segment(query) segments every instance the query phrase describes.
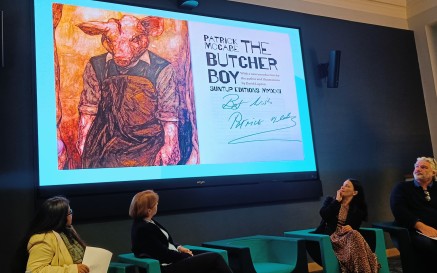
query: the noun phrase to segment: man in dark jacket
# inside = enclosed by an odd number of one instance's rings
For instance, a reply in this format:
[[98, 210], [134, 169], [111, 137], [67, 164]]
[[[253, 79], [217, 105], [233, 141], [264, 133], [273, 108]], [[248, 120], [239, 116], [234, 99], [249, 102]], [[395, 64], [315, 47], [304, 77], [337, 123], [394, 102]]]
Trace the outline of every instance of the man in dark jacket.
[[428, 157], [418, 157], [413, 170], [414, 180], [410, 182], [403, 182], [396, 185], [391, 194], [390, 201], [391, 209], [396, 221], [399, 224], [409, 229], [412, 242], [416, 252], [420, 256], [420, 261], [426, 268], [426, 272], [437, 272], [437, 263], [435, 258], [437, 257], [437, 185], [434, 184], [437, 172], [436, 166], [437, 164], [435, 159]]

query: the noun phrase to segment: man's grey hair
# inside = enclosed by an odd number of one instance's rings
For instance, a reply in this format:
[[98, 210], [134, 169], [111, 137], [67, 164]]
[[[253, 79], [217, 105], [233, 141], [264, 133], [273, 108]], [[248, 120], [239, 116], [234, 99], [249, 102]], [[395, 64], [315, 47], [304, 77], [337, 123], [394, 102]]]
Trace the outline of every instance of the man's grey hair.
[[437, 172], [437, 164], [436, 159], [435, 159], [431, 157], [418, 157], [416, 163], [420, 161], [425, 161], [429, 163], [430, 163], [430, 165], [432, 169], [432, 170]]

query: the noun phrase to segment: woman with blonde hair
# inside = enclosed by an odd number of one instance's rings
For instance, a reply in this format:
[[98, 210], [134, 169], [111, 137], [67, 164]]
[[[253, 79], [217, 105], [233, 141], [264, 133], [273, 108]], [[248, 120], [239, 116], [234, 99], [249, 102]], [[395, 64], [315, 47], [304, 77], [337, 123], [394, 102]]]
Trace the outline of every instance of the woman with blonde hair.
[[151, 258], [159, 260], [161, 267], [161, 272], [166, 273], [184, 273], [188, 272], [211, 273], [230, 273], [232, 272], [221, 255], [214, 252], [210, 252], [195, 254], [190, 250], [174, 242], [169, 232], [153, 218], [157, 214], [159, 198], [158, 194], [151, 190], [146, 190], [136, 194], [133, 198], [129, 210], [129, 214], [133, 221], [131, 235], [132, 251], [136, 257]]

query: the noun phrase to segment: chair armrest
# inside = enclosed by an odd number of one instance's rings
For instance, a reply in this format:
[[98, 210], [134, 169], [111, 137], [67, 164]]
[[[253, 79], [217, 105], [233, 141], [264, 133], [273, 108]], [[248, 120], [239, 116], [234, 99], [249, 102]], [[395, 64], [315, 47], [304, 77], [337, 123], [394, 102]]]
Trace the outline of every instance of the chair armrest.
[[135, 265], [126, 263], [110, 262], [109, 267], [107, 273], [135, 273], [136, 271], [136, 267]]
[[210, 252], [214, 252], [220, 254], [228, 265], [229, 263], [228, 254], [226, 250], [222, 249], [205, 247], [199, 246], [187, 245], [185, 245], [183, 246], [193, 251], [194, 252], [201, 253]]
[[279, 263], [292, 265], [294, 269], [293, 272], [308, 272], [308, 262], [305, 245], [305, 240], [298, 238], [286, 237], [263, 235], [255, 235], [247, 238], [251, 238], [260, 239], [266, 241], [269, 246], [267, 251], [272, 254], [271, 261]]
[[391, 239], [400, 252], [410, 250], [411, 240], [410, 238], [409, 231], [407, 228], [396, 225], [396, 223], [392, 222], [379, 222], [377, 223], [373, 223], [372, 226], [376, 228], [379, 228], [386, 232], [390, 235]]
[[374, 228], [360, 227], [359, 231], [365, 239], [366, 241], [369, 245], [371, 249], [376, 255], [381, 266], [379, 273], [390, 273], [389, 271], [388, 262], [386, 254], [386, 248], [383, 229], [378, 228]]
[[312, 233], [316, 230], [313, 228], [311, 229], [298, 230], [292, 231], [284, 232], [284, 236], [288, 237], [305, 239], [307, 241], [306, 248], [308, 252], [315, 262], [324, 267], [324, 272], [339, 272], [340, 270], [337, 258], [333, 250], [331, 241], [329, 235]]
[[228, 251], [229, 261], [231, 269], [235, 272], [256, 273], [256, 265], [271, 263], [289, 267], [292, 272], [300, 273], [303, 272], [308, 272], [308, 268], [307, 257], [305, 249], [305, 242], [303, 239], [293, 238], [289, 238], [281, 236], [255, 235], [256, 236], [251, 236], [235, 238], [203, 243], [202, 246], [222, 248]]
[[229, 264], [233, 272], [251, 272], [256, 273], [250, 253], [249, 247], [237, 246], [232, 246], [226, 239], [221, 241], [215, 241], [202, 243], [202, 246], [210, 248], [216, 248], [228, 251], [227, 252]]
[[398, 226], [395, 222], [391, 221], [387, 222], [381, 222], [373, 223], [372, 226], [378, 228], [380, 228], [384, 230], [391, 231], [401, 231], [407, 229], [404, 227]]
[[373, 227], [380, 228], [385, 232], [389, 233], [391, 239], [396, 248], [399, 250], [401, 259], [403, 272], [407, 273], [410, 272], [420, 272], [420, 269], [418, 269], [421, 265], [416, 254], [413, 249], [409, 232], [407, 228], [399, 226], [394, 222], [379, 222], [371, 224]]
[[399, 226], [396, 223], [392, 222], [378, 222], [372, 224], [372, 227], [379, 228], [386, 232], [387, 232], [391, 235], [397, 235], [395, 236], [403, 235], [407, 235], [409, 241], [409, 232], [407, 228]]
[[[381, 236], [382, 233], [382, 238], [384, 238], [383, 235], [383, 231], [382, 229], [372, 228], [368, 228], [362, 227], [358, 230], [361, 234], [363, 236], [373, 252], [377, 251], [376, 250], [377, 244], [377, 239], [382, 239], [378, 236]], [[384, 245], [385, 247], [385, 242]]]
[[303, 230], [299, 230], [284, 232], [284, 236], [288, 237], [306, 239], [304, 240], [318, 242], [321, 246], [321, 248], [331, 248], [332, 250], [332, 244], [330, 238], [330, 236], [325, 234], [321, 234], [311, 233], [315, 231], [315, 229], [307, 229]]
[[[306, 229], [304, 230], [299, 230], [284, 232], [284, 236], [288, 237], [297, 238], [303, 239], [307, 241], [311, 241], [320, 244], [320, 249], [332, 249], [332, 244], [330, 238], [330, 236], [325, 234], [321, 234], [311, 233], [315, 231], [315, 229]], [[332, 257], [325, 257], [330, 259], [334, 257]], [[322, 254], [323, 256], [323, 251]]]
[[139, 258], [135, 257], [133, 253], [125, 253], [127, 254], [122, 254], [118, 255], [118, 261], [122, 262], [127, 263], [133, 264], [139, 267], [147, 269], [147, 273], [161, 273], [159, 261], [154, 259], [148, 258]]

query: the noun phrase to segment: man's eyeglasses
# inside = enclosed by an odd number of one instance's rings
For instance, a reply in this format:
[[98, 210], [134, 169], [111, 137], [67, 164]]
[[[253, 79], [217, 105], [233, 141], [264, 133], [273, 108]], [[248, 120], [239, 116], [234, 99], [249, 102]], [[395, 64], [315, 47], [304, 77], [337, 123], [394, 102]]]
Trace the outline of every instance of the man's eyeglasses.
[[73, 210], [70, 208], [67, 214], [68, 215], [66, 216], [71, 215], [73, 214]]
[[431, 199], [430, 194], [428, 190], [424, 190], [425, 196], [425, 200], [429, 202], [430, 200], [431, 202]]

